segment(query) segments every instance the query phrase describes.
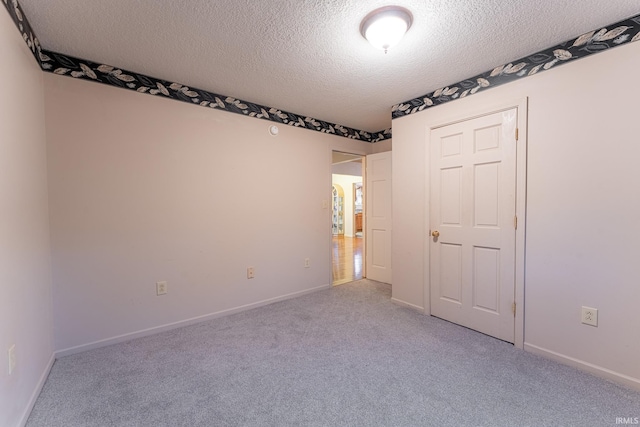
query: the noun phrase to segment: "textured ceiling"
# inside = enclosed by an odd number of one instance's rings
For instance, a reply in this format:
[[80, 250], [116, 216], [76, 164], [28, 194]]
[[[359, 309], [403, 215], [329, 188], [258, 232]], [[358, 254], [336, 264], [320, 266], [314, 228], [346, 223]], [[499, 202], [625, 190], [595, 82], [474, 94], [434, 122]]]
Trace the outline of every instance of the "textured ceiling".
[[[371, 132], [391, 127], [392, 105], [424, 94], [618, 21], [640, 13], [640, 3], [636, 0], [411, 0], [388, 1], [376, 0], [170, 0], [19, 0], [42, 46], [46, 49], [101, 63], [108, 64], [163, 79]], [[360, 21], [371, 10], [390, 3], [407, 7], [414, 15], [413, 25], [401, 43], [386, 54], [370, 46], [359, 34]]]

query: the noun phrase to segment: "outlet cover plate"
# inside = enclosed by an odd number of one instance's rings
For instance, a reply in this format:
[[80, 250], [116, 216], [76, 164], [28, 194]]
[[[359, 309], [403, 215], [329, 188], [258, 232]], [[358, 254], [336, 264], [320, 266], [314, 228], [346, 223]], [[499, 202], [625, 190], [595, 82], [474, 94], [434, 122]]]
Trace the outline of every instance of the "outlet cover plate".
[[594, 308], [583, 306], [582, 309], [582, 313], [581, 320], [583, 324], [585, 324], [596, 327], [598, 326], [598, 310]]
[[165, 281], [160, 281], [156, 283], [157, 296], [159, 296], [167, 294], [167, 282]]

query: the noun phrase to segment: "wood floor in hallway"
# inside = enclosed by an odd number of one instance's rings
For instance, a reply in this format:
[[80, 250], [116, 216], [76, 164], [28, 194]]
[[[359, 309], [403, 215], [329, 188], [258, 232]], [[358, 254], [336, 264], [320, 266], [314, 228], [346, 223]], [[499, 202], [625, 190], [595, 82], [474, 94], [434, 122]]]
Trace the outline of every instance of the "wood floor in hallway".
[[334, 235], [332, 249], [332, 281], [333, 285], [337, 285], [359, 280], [363, 278], [363, 238], [357, 237], [346, 237], [342, 235]]

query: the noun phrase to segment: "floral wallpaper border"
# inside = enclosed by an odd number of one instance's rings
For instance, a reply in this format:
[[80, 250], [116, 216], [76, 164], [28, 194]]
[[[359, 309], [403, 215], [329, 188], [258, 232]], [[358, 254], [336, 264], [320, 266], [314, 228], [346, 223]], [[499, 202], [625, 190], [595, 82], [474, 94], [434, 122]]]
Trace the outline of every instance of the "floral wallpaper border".
[[36, 36], [17, 0], [3, 0], [8, 12], [43, 70], [52, 73], [97, 82], [138, 92], [171, 99], [205, 107], [212, 108], [292, 126], [372, 143], [391, 138], [391, 128], [375, 132], [368, 132], [269, 107], [187, 86], [179, 83], [167, 81], [107, 65], [97, 63], [42, 49]]
[[24, 40], [33, 53], [36, 60], [40, 63], [39, 55], [41, 51], [38, 39], [35, 36], [31, 26], [17, 0], [2, 0], [8, 12], [14, 23], [19, 30]]
[[591, 31], [561, 44], [506, 64], [498, 66], [494, 69], [419, 97], [392, 106], [392, 119], [414, 114], [423, 110], [474, 94], [478, 92], [542, 72], [563, 64], [628, 43], [640, 40], [640, 14], [630, 18], [597, 30]]
[[[373, 132], [363, 131], [230, 97], [132, 72], [114, 67], [85, 60], [42, 49], [34, 32], [17, 0], [3, 0], [5, 7], [40, 66], [45, 71], [96, 82], [189, 103], [208, 108], [213, 108], [283, 124], [373, 143], [391, 138], [391, 128]], [[419, 97], [392, 106], [392, 119], [403, 117], [453, 100], [460, 99], [484, 90], [527, 77], [599, 52], [628, 43], [640, 40], [640, 14], [606, 27], [592, 31], [553, 47], [497, 67], [491, 70]]]
[[391, 137], [391, 129], [372, 133], [336, 124], [258, 104], [186, 86], [180, 83], [167, 81], [107, 65], [76, 58], [47, 50], [43, 50], [39, 56], [43, 70], [57, 74], [88, 80], [152, 95], [189, 103], [203, 107], [212, 108], [278, 123], [307, 129], [371, 143], [377, 142]]

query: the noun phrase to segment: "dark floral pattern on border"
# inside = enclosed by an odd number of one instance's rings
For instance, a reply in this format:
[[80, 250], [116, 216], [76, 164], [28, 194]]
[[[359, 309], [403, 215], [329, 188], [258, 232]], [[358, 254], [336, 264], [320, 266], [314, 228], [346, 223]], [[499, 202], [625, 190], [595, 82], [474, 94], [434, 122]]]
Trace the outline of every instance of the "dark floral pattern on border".
[[371, 143], [391, 138], [391, 128], [372, 133], [273, 108], [187, 86], [124, 70], [109, 65], [101, 64], [42, 49], [17, 0], [3, 0], [8, 12], [43, 70], [55, 74], [93, 81], [152, 95], [164, 97], [205, 107], [212, 108], [284, 124]]
[[[373, 143], [391, 138], [391, 128], [372, 133], [315, 119], [241, 100], [131, 72], [108, 65], [99, 64], [42, 49], [38, 40], [17, 0], [3, 0], [7, 11], [43, 70], [55, 74], [90, 80], [105, 84], [194, 104], [204, 107], [213, 108], [288, 125]], [[495, 68], [490, 71], [437, 90], [433, 92], [393, 106], [392, 119], [416, 113], [428, 108], [471, 95], [483, 90], [497, 86], [550, 69], [555, 66], [640, 39], [640, 14], [604, 28], [589, 32], [559, 45]]]
[[9, 15], [20, 32], [25, 42], [32, 52], [37, 62], [41, 64], [42, 60], [48, 60], [49, 58], [45, 55], [42, 52], [39, 41], [35, 35], [30, 24], [17, 0], [2, 0], [5, 6]]
[[393, 106], [392, 111], [392, 119], [414, 114], [428, 108], [471, 95], [483, 90], [514, 81], [520, 78], [529, 76], [595, 53], [627, 43], [636, 41], [640, 39], [640, 14], [631, 18], [611, 25], [607, 28], [591, 31], [571, 40], [548, 49], [495, 68], [492, 70], [425, 95]]
[[50, 51], [44, 51], [42, 62], [43, 69], [58, 75], [70, 76], [75, 78], [88, 80], [152, 95], [163, 97], [209, 108], [216, 109], [283, 124], [307, 129], [371, 143], [390, 138], [390, 130], [371, 133], [360, 130], [339, 125], [269, 107], [187, 86], [180, 83], [167, 81], [121, 69], [108, 65], [96, 63]]

